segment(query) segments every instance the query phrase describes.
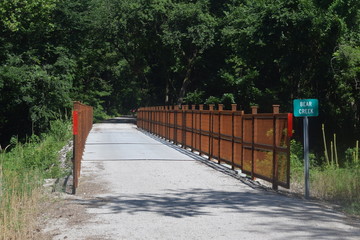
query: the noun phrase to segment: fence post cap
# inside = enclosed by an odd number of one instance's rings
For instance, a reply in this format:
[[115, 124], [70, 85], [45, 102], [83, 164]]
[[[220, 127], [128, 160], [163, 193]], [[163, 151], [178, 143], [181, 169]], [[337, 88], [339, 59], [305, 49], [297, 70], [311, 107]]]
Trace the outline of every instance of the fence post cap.
[[232, 110], [232, 111], [236, 111], [237, 109], [237, 104], [231, 104]]
[[209, 110], [211, 111], [215, 110], [214, 109], [215, 104], [209, 104]]
[[257, 105], [253, 105], [252, 107], [251, 105], [252, 113], [253, 114], [257, 114], [258, 112], [259, 106]]
[[280, 105], [275, 104], [271, 106], [273, 106], [273, 113], [275, 114], [279, 114], [280, 110]]
[[223, 111], [224, 105], [225, 104], [218, 104], [218, 106], [219, 110], [218, 108], [219, 111]]
[[203, 110], [204, 104], [199, 104], [199, 110]]

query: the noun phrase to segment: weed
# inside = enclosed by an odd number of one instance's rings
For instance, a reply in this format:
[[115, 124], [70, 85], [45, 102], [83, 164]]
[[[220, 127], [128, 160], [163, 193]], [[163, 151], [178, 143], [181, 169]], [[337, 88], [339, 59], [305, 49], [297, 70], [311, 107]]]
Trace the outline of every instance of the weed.
[[[335, 163], [326, 160], [322, 165], [318, 166], [314, 164], [311, 164], [310, 171], [310, 195], [316, 198], [332, 202], [340, 205], [345, 211], [355, 215], [360, 215], [360, 168], [357, 157], [358, 148], [351, 148], [346, 151], [347, 164], [340, 168], [335, 157]], [[291, 182], [296, 185], [304, 186], [304, 178], [302, 154], [302, 146], [293, 139], [291, 142]], [[312, 155], [314, 159], [310, 162], [315, 163], [314, 155]]]
[[41, 197], [41, 188], [44, 178], [54, 178], [62, 176], [64, 172], [58, 160], [58, 152], [67, 142], [71, 138], [70, 123], [57, 120], [51, 123], [51, 127], [48, 133], [43, 134], [40, 136], [32, 136], [27, 139], [26, 143], [20, 143], [16, 138], [12, 138], [11, 143], [10, 150], [0, 152], [0, 239], [27, 239], [31, 238], [31, 229], [36, 208], [37, 203]]

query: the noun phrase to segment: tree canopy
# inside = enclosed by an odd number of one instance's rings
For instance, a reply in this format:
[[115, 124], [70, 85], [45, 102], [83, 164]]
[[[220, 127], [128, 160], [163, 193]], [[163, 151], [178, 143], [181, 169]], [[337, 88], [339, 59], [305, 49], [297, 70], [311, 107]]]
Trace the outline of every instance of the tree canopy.
[[360, 136], [360, 0], [230, 0], [226, 1], [204, 0], [43, 0], [2, 0], [0, 5], [0, 143], [6, 143], [12, 135], [39, 133], [47, 129], [51, 119], [68, 114], [74, 99], [95, 106], [97, 115], [126, 113], [140, 106], [174, 104], [193, 104], [225, 101], [238, 103], [245, 111], [252, 104], [259, 104], [261, 109], [268, 110], [272, 104], [282, 104], [282, 111], [292, 111], [292, 100], [296, 98], [318, 98], [321, 105], [317, 128], [322, 121], [334, 132], [338, 132], [346, 142]]

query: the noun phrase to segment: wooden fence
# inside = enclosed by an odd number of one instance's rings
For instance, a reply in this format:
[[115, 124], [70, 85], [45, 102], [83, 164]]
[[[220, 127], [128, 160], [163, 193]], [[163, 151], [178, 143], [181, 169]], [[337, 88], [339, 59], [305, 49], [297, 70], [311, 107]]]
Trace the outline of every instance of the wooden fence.
[[237, 111], [237, 104], [232, 104], [232, 110], [223, 110], [223, 105], [219, 104], [217, 110], [214, 110], [214, 105], [209, 105], [207, 110], [204, 109], [204, 105], [194, 105], [190, 106], [173, 107], [169, 106], [163, 107], [147, 107], [138, 109], [137, 122], [138, 127], [171, 141], [175, 144], [180, 145], [184, 148], [188, 148], [201, 154], [208, 156], [209, 159], [218, 161], [218, 163], [224, 162], [231, 165], [233, 169], [238, 169], [254, 178], [259, 178], [271, 182], [274, 190], [281, 186], [289, 189], [290, 181], [290, 146], [289, 141], [292, 130], [287, 128], [289, 119], [292, 120], [292, 115], [287, 113], [279, 113], [279, 105], [273, 105], [273, 113], [257, 113], [258, 107], [253, 105], [251, 114], [245, 114], [244, 111]]

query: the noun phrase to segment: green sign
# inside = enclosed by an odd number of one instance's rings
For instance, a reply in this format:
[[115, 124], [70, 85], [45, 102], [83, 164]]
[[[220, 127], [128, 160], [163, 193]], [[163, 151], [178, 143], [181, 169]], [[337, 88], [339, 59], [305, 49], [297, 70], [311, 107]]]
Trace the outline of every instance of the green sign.
[[293, 102], [294, 112], [294, 116], [297, 117], [315, 117], [319, 115], [318, 112], [318, 99], [295, 99]]

